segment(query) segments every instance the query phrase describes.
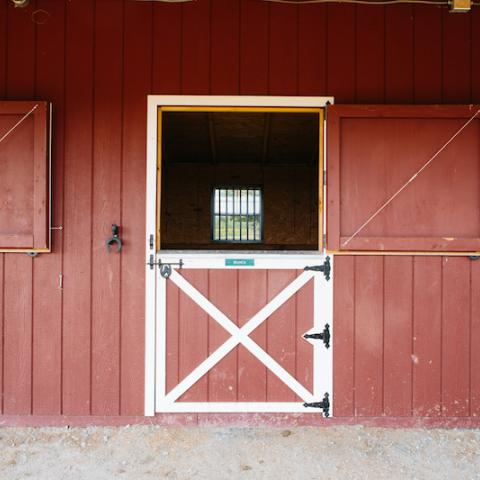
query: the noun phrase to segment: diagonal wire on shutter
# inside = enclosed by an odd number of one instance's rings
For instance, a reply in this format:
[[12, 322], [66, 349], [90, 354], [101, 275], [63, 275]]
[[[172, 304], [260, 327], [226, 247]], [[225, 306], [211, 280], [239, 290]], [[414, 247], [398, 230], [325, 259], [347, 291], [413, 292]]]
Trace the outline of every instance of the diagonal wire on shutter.
[[412, 182], [424, 171], [453, 140], [475, 119], [480, 112], [480, 108], [461, 126], [439, 150], [418, 170], [414, 174], [410, 179], [406, 182], [392, 195], [357, 229], [350, 237], [343, 242], [342, 246], [345, 247], [353, 239], [379, 214]]
[[26, 120], [26, 118], [34, 112], [38, 106], [38, 104], [37, 104], [28, 112], [14, 125], [0, 138], [0, 143], [2, 143], [18, 126]]

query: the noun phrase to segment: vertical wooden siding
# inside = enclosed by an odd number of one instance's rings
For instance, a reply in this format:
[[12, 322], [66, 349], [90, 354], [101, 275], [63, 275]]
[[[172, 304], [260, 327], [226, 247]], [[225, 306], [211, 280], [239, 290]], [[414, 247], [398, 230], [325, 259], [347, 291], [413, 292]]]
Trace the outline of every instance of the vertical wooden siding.
[[[28, 9], [14, 9], [9, 0], [0, 0], [0, 99], [46, 99], [54, 102], [53, 169], [54, 188], [53, 225], [64, 229], [53, 231], [53, 253], [33, 258], [18, 254], [0, 254], [0, 414], [134, 415], [143, 413], [144, 257], [146, 94], [225, 94], [334, 95], [337, 103], [431, 103], [480, 102], [480, 8], [463, 15], [452, 15], [437, 6], [392, 6], [276, 5], [254, 0], [206, 0], [180, 5], [112, 0], [74, 2], [53, 0], [33, 0]], [[480, 262], [454, 258], [348, 258], [337, 258], [335, 269], [335, 396], [337, 415], [435, 415], [456, 416], [480, 414], [480, 356], [472, 346], [480, 341], [479, 298]], [[121, 225], [125, 247], [121, 256], [105, 254], [104, 243], [113, 222]], [[33, 10], [46, 10], [50, 16], [33, 16]]]

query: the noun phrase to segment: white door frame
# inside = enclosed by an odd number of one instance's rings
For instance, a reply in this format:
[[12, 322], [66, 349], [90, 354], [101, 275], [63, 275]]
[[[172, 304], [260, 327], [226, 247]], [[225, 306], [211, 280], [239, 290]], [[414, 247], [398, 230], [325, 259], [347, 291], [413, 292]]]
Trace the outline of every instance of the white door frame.
[[189, 96], [167, 95], [149, 95], [148, 100], [147, 123], [147, 158], [146, 181], [146, 237], [145, 241], [146, 261], [145, 273], [146, 277], [145, 286], [146, 290], [145, 305], [145, 395], [144, 404], [146, 417], [155, 415], [156, 347], [156, 323], [157, 281], [156, 268], [150, 268], [148, 261], [152, 255], [155, 262], [157, 257], [156, 246], [157, 196], [158, 174], [157, 170], [158, 138], [158, 108], [164, 106], [247, 107], [267, 107], [278, 108], [282, 107], [301, 108], [321, 108], [333, 103], [333, 97], [282, 97], [260, 96]]

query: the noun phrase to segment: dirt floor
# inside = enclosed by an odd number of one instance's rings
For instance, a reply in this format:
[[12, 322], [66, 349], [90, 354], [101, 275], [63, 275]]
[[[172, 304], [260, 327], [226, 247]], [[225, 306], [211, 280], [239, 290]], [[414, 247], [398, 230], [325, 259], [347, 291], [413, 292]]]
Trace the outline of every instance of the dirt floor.
[[452, 430], [392, 429], [348, 427], [308, 428], [170, 428], [150, 426], [109, 428], [0, 428], [0, 479], [68, 480], [145, 479], [325, 479], [436, 479], [462, 480], [480, 479], [480, 430]]

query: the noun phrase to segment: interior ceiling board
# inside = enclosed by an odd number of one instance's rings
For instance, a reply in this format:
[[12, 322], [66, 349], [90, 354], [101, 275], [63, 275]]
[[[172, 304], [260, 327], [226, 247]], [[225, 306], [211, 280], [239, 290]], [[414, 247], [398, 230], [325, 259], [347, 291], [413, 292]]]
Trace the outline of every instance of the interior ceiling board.
[[275, 113], [253, 112], [164, 112], [162, 121], [164, 142], [163, 157], [164, 161], [176, 163], [249, 163], [288, 164], [311, 164], [318, 160], [319, 147], [318, 143], [319, 127], [319, 117], [317, 113]]

